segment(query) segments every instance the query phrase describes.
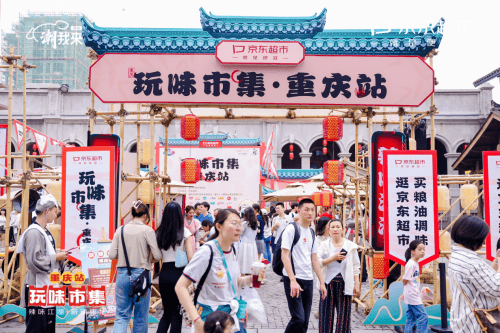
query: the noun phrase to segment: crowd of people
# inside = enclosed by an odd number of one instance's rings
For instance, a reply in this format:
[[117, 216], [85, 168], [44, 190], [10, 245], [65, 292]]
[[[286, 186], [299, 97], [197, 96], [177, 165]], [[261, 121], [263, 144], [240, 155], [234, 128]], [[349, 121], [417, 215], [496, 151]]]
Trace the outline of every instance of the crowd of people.
[[[242, 207], [237, 211], [233, 209], [217, 209], [210, 215], [210, 205], [206, 202], [182, 208], [177, 202], [170, 202], [164, 207], [162, 219], [156, 231], [150, 227], [149, 208], [139, 201], [133, 202], [131, 222], [116, 229], [108, 257], [117, 260], [115, 333], [126, 332], [133, 313], [133, 332], [147, 332], [150, 300], [151, 273], [155, 262], [162, 262], [158, 275], [164, 311], [157, 332], [181, 332], [183, 318], [196, 332], [225, 333], [246, 331], [245, 303], [241, 296], [246, 288], [254, 287], [254, 263], [272, 264], [274, 271], [281, 276], [291, 318], [284, 332], [307, 332], [315, 292], [320, 295], [319, 311], [315, 315], [319, 321], [319, 332], [351, 332], [351, 302], [360, 293], [361, 279], [359, 245], [352, 241], [348, 226], [331, 211], [317, 212], [313, 200], [305, 198], [287, 211], [283, 203], [278, 203], [266, 210], [257, 205]], [[453, 299], [450, 312], [451, 327], [454, 331], [479, 332], [484, 328], [476, 309], [494, 309], [500, 306], [500, 258], [490, 266], [475, 252], [483, 246], [489, 233], [489, 226], [480, 218], [466, 215], [454, 224], [451, 234], [452, 239], [457, 245], [453, 247], [448, 269]], [[49, 284], [48, 277], [51, 271], [68, 257], [68, 251], [56, 252], [54, 239], [46, 227], [57, 218], [59, 211], [57, 201], [50, 195], [41, 197], [36, 206], [36, 215], [29, 227], [20, 237], [17, 251], [24, 255], [28, 269], [20, 305], [27, 307], [26, 324], [27, 332], [38, 332], [42, 326], [48, 332], [55, 332], [55, 308], [43, 308], [43, 317], [37, 307], [28, 306], [29, 285], [41, 286]], [[425, 255], [425, 245], [420, 239], [411, 242], [405, 254], [407, 262], [402, 280], [404, 287], [404, 301], [408, 306], [404, 332], [428, 332], [428, 319], [421, 297], [419, 277], [421, 268], [419, 262]], [[265, 284], [266, 268], [258, 274]], [[276, 258], [280, 258], [282, 266], [275, 266]]]

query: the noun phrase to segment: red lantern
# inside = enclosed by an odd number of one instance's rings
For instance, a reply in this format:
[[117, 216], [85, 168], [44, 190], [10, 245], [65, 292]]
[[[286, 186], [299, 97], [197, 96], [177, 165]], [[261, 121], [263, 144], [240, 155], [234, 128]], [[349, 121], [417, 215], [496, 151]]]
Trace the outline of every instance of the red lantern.
[[294, 151], [294, 146], [295, 145], [291, 144], [289, 146], [289, 151], [292, 152]]
[[325, 147], [323, 147], [322, 151], [325, 156], [328, 152], [327, 148]]
[[389, 262], [388, 258], [385, 257], [384, 254], [374, 254], [373, 257], [373, 277], [376, 279], [384, 279], [388, 277], [389, 275]]
[[200, 121], [198, 117], [192, 114], [189, 114], [184, 116], [181, 120], [181, 137], [185, 140], [189, 141], [193, 141], [198, 139], [200, 135]]
[[199, 161], [193, 158], [187, 158], [181, 161], [181, 181], [187, 184], [193, 184], [197, 183], [200, 179], [200, 176], [201, 170]]
[[314, 192], [312, 195], [311, 199], [313, 200], [315, 205], [318, 206], [322, 205], [321, 204], [321, 192]]
[[340, 117], [334, 116], [329, 116], [323, 119], [323, 138], [328, 141], [338, 141], [342, 139], [343, 135], [343, 121]]
[[292, 160], [294, 159], [294, 154], [295, 153], [291, 152], [289, 154], [289, 159]]
[[326, 161], [323, 165], [323, 179], [326, 185], [338, 185], [342, 183], [343, 181], [344, 175], [343, 164], [341, 161], [337, 160], [328, 160], [330, 161]]
[[331, 191], [325, 190], [327, 191], [322, 191], [320, 195], [320, 205], [324, 207], [331, 207], [333, 204], [333, 194]]
[[323, 146], [326, 146], [327, 144], [327, 140], [325, 139], [323, 139]]

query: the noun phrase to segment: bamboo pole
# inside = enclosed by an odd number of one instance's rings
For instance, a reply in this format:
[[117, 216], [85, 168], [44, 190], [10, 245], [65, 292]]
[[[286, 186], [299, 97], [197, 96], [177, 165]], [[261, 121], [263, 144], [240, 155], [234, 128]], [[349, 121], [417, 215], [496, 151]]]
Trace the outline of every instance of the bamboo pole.
[[[109, 123], [110, 129], [110, 134], [114, 134], [114, 125], [111, 123]], [[114, 104], [110, 104], [110, 109], [112, 112], [114, 108]], [[109, 118], [108, 119], [109, 121]]]
[[[7, 146], [7, 178], [10, 178], [12, 176], [11, 169], [11, 146], [12, 126], [13, 86], [13, 64], [12, 60], [8, 62], [9, 64], [9, 76], [8, 99], [8, 123]], [[10, 215], [12, 210], [11, 191], [10, 183], [6, 183], [6, 223], [5, 240], [4, 267], [4, 272], [8, 273], [9, 253]], [[5, 274], [4, 279], [4, 285], [3, 304], [7, 304], [8, 275], [9, 274]], [[13, 57], [13, 45], [10, 48], [10, 56]], [[26, 137], [24, 137], [22, 141], [26, 142]], [[24, 121], [23, 128], [26, 126]]]
[[[151, 107], [150, 112], [150, 165], [149, 169], [150, 175], [154, 173], [155, 162], [154, 139], [154, 135], [155, 131], [154, 127], [155, 125], [154, 118], [155, 114], [154, 109], [155, 108]], [[150, 197], [155, 199], [155, 185], [156, 185], [154, 181], [150, 181]], [[154, 210], [153, 204], [150, 204], [150, 216], [153, 216]], [[152, 226], [152, 221], [149, 221], [149, 226]]]
[[[430, 112], [431, 131], [430, 142], [431, 146], [430, 148], [431, 150], [435, 150], [435, 125], [434, 112]], [[435, 54], [433, 49], [429, 58], [430, 60], [430, 67], [433, 68], [433, 58]], [[431, 111], [434, 106], [435, 108], [434, 101], [434, 93], [432, 93], [430, 102], [431, 106]], [[434, 81], [433, 84], [434, 86]]]
[[[95, 111], [95, 95], [93, 91], [91, 89], [91, 107], [90, 107], [93, 112]], [[93, 134], [94, 129], [94, 125], [95, 119], [94, 117], [89, 117], [90, 130], [90, 134]], [[95, 63], [96, 59], [92, 59], [92, 65]]]
[[[374, 297], [373, 274], [373, 255], [370, 255], [369, 258], [366, 258], [364, 250], [362, 254], [362, 259], [368, 259], [366, 262], [367, 267], [369, 287], [370, 301], [370, 308], [373, 308], [374, 304]], [[367, 221], [368, 207], [369, 197], [371, 190], [370, 186], [367, 186], [365, 190], [365, 221], [364, 225], [366, 226]], [[367, 115], [368, 117], [368, 126], [369, 136], [368, 140], [371, 140], [373, 134], [372, 113], [371, 113]], [[372, 145], [368, 144], [369, 167], [367, 169], [367, 179], [370, 180], [370, 176], [372, 149]], [[371, 232], [373, 232], [369, 226], [368, 231], [370, 247], [372, 242]], [[400, 116], [400, 121], [402, 121], [402, 116]], [[367, 244], [364, 242], [365, 248]], [[371, 210], [369, 214], [372, 214]], [[365, 260], [362, 261], [365, 263]]]
[[[168, 149], [168, 140], [169, 130], [168, 125], [165, 125], [164, 128], [165, 141], [164, 148], [164, 169], [163, 171], [165, 176], [167, 176], [168, 172], [167, 158], [168, 154], [167, 155]], [[167, 201], [170, 202], [170, 195], [168, 195], [168, 199], [167, 198], [166, 190], [167, 188], [167, 183], [165, 182], [164, 181], [163, 202], [165, 205]], [[168, 186], [169, 191], [170, 193], [170, 186]]]
[[382, 123], [383, 127], [383, 131], [387, 131], [387, 115], [385, 111], [386, 111], [386, 107], [383, 107], [383, 119]]
[[[121, 109], [120, 110], [120, 142], [121, 140], [120, 149], [120, 174], [123, 173], [124, 157], [124, 126], [125, 114], [124, 103], [120, 104]], [[118, 209], [120, 217], [119, 225], [121, 224], [122, 216], [121, 204], [124, 202], [120, 200]], [[120, 195], [123, 196], [123, 186], [124, 182], [120, 181]], [[121, 178], [116, 180], [118, 181], [122, 178], [120, 177]]]
[[[139, 122], [140, 120], [140, 114], [137, 114], [137, 125], [136, 131], [137, 129], [136, 136], [136, 144], [137, 162], [136, 169], [137, 175], [140, 175], [140, 158], [139, 154], [140, 134], [140, 129], [141, 127]], [[136, 188], [136, 197], [140, 196], [139, 195], [139, 193], [137, 187]], [[140, 104], [137, 104], [137, 109], [139, 112], [141, 107]]]
[[454, 221], [453, 221], [440, 233], [439, 237], [440, 237], [449, 229], [454, 225], [463, 214], [467, 212], [472, 205], [483, 195], [484, 189], [475, 199], [471, 201], [467, 207], [456, 217]]

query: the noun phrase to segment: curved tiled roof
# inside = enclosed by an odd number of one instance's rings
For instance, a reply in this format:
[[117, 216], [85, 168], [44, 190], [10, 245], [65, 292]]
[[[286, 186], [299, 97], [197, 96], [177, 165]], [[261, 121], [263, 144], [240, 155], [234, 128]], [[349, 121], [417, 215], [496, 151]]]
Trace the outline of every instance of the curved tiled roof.
[[318, 15], [314, 15], [310, 17], [254, 17], [232, 16], [218, 16], [206, 13], [204, 9], [200, 7], [200, 19], [203, 30], [209, 32], [213, 37], [234, 38], [274, 38], [283, 36], [285, 38], [297, 38], [312, 37], [319, 32], [323, 31], [324, 26], [326, 22], [326, 8]]
[[[317, 175], [323, 172], [323, 171], [322, 167], [321, 169], [277, 169], [278, 176], [280, 180], [301, 179], [308, 179]], [[261, 175], [265, 177], [267, 177], [267, 173], [261, 165]], [[271, 175], [269, 175], [270, 178], [275, 178]]]
[[[97, 54], [112, 53], [215, 53], [215, 47], [221, 40], [255, 40], [298, 41], [304, 46], [306, 54], [338, 55], [409, 55], [426, 56], [431, 50], [439, 47], [442, 37], [443, 18], [437, 25], [419, 29], [397, 30], [372, 30], [368, 29], [360, 30], [322, 30], [326, 19], [326, 10], [315, 16], [306, 18], [232, 17], [223, 17], [208, 15], [201, 8], [203, 29], [118, 28], [102, 28], [89, 21], [86, 17], [82, 17], [82, 34], [85, 45], [92, 48]], [[284, 24], [288, 22], [285, 29], [274, 30], [280, 24]], [[320, 20], [320, 24], [313, 27], [313, 20]], [[247, 29], [242, 28], [246, 24]]]

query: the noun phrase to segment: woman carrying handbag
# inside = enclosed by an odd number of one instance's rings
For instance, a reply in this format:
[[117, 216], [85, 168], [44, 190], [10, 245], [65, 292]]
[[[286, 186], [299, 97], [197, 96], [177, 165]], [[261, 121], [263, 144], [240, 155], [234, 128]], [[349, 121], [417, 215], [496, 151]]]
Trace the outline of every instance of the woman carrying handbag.
[[150, 260], [150, 254], [152, 254], [155, 262], [162, 258], [162, 254], [158, 247], [154, 230], [146, 224], [150, 221], [148, 209], [140, 200], [133, 202], [132, 212], [133, 220], [117, 229], [114, 235], [109, 254], [111, 260], [118, 259], [117, 267], [116, 292], [116, 318], [113, 331], [115, 333], [125, 333], [133, 312], [134, 313], [133, 328], [133, 333], [147, 332], [148, 328], [148, 318], [150, 302], [150, 294], [152, 262]]
[[170, 326], [170, 333], [180, 333], [182, 328], [182, 316], [180, 312], [180, 304], [174, 289], [176, 284], [182, 273], [184, 268], [192, 258], [194, 251], [194, 236], [185, 226], [182, 215], [182, 210], [179, 204], [175, 202], [170, 202], [165, 206], [161, 223], [156, 232], [157, 242], [163, 256], [163, 262], [159, 278], [159, 285], [164, 311], [156, 333], [167, 333]]

